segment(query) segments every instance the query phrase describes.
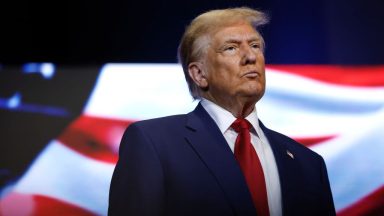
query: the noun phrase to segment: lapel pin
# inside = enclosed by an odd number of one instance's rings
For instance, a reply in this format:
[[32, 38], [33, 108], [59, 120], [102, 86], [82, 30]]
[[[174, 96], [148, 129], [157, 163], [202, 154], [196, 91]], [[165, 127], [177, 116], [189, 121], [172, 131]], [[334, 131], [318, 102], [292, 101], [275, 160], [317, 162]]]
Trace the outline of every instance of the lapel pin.
[[294, 155], [289, 151], [287, 149], [287, 152], [286, 152], [288, 156], [289, 156], [293, 159], [294, 159]]

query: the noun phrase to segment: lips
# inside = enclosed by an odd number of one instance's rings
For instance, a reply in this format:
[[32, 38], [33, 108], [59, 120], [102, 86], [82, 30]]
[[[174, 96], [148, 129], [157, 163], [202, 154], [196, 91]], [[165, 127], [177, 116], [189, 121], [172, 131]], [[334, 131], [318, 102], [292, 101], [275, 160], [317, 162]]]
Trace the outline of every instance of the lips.
[[252, 78], [260, 77], [260, 73], [259, 73], [256, 71], [250, 71], [245, 73], [241, 76], [243, 77]]

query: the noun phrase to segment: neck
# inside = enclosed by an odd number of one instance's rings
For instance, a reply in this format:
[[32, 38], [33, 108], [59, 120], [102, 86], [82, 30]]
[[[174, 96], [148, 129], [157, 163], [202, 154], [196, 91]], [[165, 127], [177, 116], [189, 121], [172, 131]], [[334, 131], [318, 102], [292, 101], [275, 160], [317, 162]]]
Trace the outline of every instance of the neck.
[[205, 96], [204, 98], [214, 103], [230, 112], [234, 117], [239, 118], [244, 118], [250, 114], [253, 110], [255, 106], [256, 102], [256, 100], [247, 98], [237, 99], [239, 98], [231, 99], [232, 100], [225, 99], [221, 100], [217, 98], [213, 97]]

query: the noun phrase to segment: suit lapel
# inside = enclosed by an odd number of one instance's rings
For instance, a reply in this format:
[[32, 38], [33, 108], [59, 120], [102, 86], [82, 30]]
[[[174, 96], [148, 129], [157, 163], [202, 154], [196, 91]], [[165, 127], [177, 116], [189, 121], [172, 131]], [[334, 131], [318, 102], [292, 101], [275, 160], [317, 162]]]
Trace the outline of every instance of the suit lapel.
[[234, 156], [221, 132], [214, 121], [200, 104], [199, 104], [194, 111], [188, 114], [186, 138], [189, 143], [196, 152], [207, 167], [215, 177], [218, 183], [222, 188], [227, 199], [234, 209], [234, 212], [239, 215], [256, 215], [255, 209], [253, 206], [252, 199], [247, 187], [245, 180], [237, 163]]
[[281, 185], [282, 201], [283, 215], [289, 215], [289, 209], [290, 203], [294, 196], [298, 192], [294, 190], [296, 184], [300, 184], [295, 179], [295, 174], [290, 172], [298, 170], [296, 159], [294, 157], [293, 153], [285, 143], [289, 140], [281, 138], [284, 136], [276, 136], [274, 132], [265, 127], [260, 121], [259, 123], [271, 146], [276, 162], [279, 174], [280, 184]]

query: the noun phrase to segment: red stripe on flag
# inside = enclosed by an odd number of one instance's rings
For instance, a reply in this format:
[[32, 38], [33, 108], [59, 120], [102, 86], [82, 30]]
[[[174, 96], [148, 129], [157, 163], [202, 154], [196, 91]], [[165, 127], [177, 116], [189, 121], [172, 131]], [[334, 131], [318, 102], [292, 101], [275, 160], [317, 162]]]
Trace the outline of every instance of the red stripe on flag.
[[34, 195], [24, 194], [12, 192], [0, 200], [0, 215], [4, 216], [25, 215], [31, 216], [46, 215], [67, 215], [88, 216], [97, 215], [93, 213], [76, 205], [57, 199], [51, 197], [40, 195]]
[[372, 193], [356, 202], [356, 203], [338, 212], [337, 216], [353, 216], [358, 215], [371, 216], [384, 215], [384, 186], [383, 186], [378, 189]]
[[336, 137], [331, 135], [330, 136], [316, 137], [305, 137], [295, 138], [293, 139], [300, 143], [306, 146], [312, 146], [320, 143], [323, 142], [327, 141]]
[[267, 68], [277, 70], [283, 72], [294, 74], [310, 78], [325, 82], [336, 84], [347, 85], [361, 87], [377, 87], [379, 86], [384, 87], [384, 66], [345, 66], [313, 65], [268, 65]]
[[82, 154], [95, 159], [111, 163], [116, 163], [118, 156], [117, 149], [125, 129], [133, 121], [129, 121], [117, 119], [113, 119], [82, 115], [69, 125], [58, 138], [58, 140], [68, 147]]

